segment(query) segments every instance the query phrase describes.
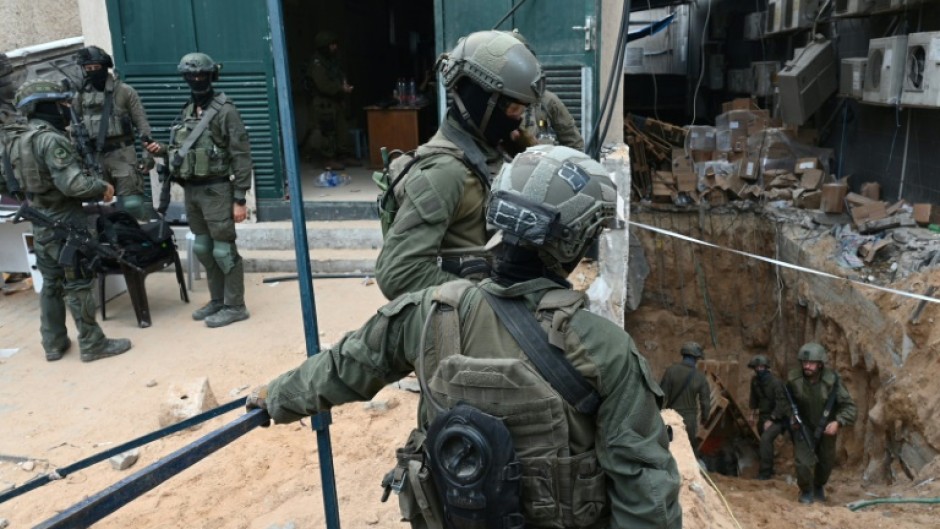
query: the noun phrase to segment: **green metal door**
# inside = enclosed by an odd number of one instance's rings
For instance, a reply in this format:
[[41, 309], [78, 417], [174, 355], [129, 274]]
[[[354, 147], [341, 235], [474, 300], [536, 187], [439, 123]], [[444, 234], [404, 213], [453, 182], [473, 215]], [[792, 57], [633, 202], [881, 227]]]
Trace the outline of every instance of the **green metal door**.
[[124, 80], [137, 89], [154, 130], [155, 139], [166, 143], [170, 126], [189, 97], [189, 91], [176, 69], [179, 59], [188, 52], [197, 51], [205, 52], [222, 64], [220, 80], [215, 86], [233, 100], [241, 114], [249, 134], [254, 165], [256, 195], [258, 199], [281, 199], [284, 190], [278, 115], [266, 4], [257, 0], [161, 0], [154, 2], [127, 0], [106, 0], [116, 68]]
[[497, 28], [504, 30], [519, 29], [535, 51], [546, 72], [547, 87], [559, 96], [571, 112], [585, 136], [593, 125], [597, 107], [598, 44], [596, 27], [600, 0], [435, 0], [435, 19], [438, 54], [451, 49], [460, 37], [475, 31], [492, 29], [515, 5], [521, 4], [516, 11]]

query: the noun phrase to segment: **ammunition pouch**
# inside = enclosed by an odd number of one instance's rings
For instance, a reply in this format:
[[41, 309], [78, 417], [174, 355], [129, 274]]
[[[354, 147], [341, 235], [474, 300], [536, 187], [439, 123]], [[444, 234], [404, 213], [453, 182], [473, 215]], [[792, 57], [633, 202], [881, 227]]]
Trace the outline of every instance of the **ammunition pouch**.
[[444, 529], [441, 504], [429, 469], [425, 464], [425, 455], [424, 450], [425, 434], [416, 428], [411, 433], [405, 446], [396, 450], [397, 463], [395, 468], [388, 472], [383, 480], [382, 485], [385, 490], [382, 497], [383, 502], [387, 500], [391, 492], [398, 494], [399, 506], [403, 519], [410, 522], [414, 528], [433, 529]]

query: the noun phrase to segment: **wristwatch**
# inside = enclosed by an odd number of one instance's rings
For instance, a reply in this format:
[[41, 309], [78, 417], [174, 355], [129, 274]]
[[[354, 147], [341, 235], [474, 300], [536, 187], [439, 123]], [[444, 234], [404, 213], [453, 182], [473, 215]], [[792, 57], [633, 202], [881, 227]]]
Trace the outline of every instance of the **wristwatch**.
[[246, 204], [246, 199], [244, 198], [235, 198], [234, 201], [234, 203], [240, 206], [245, 206]]

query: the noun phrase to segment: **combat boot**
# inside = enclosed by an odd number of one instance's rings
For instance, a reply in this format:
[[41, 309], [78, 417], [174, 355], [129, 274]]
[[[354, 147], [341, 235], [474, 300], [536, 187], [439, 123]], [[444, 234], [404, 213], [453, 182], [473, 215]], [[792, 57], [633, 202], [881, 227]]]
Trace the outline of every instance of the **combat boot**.
[[211, 328], [222, 327], [239, 321], [246, 320], [251, 316], [245, 305], [237, 306], [225, 305], [222, 309], [205, 319], [206, 325]]
[[826, 501], [826, 496], [823, 487], [816, 487], [813, 494], [815, 501], [824, 502]]
[[70, 348], [72, 344], [71, 340], [67, 336], [65, 345], [63, 347], [47, 350], [45, 351], [46, 360], [50, 362], [60, 360], [63, 356]]
[[813, 491], [801, 491], [799, 497], [799, 502], [805, 504], [809, 504], [813, 503]]
[[222, 301], [215, 300], [211, 300], [205, 305], [192, 313], [192, 318], [197, 321], [201, 321], [223, 309], [224, 305]]
[[81, 362], [90, 362], [110, 357], [119, 355], [127, 351], [131, 348], [131, 340], [122, 338], [120, 339], [106, 339], [104, 345], [95, 352], [81, 352]]

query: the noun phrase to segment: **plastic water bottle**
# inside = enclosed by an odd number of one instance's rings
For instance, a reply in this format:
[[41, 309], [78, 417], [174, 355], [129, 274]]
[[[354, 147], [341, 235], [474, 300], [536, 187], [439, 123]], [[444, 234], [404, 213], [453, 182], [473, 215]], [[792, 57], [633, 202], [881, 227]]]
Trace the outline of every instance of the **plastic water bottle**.
[[339, 174], [332, 170], [328, 170], [323, 172], [322, 172], [314, 182], [317, 187], [337, 187], [349, 184], [350, 178], [347, 174]]
[[410, 78], [407, 83], [406, 90], [406, 104], [412, 106], [416, 105], [416, 86], [414, 78]]

